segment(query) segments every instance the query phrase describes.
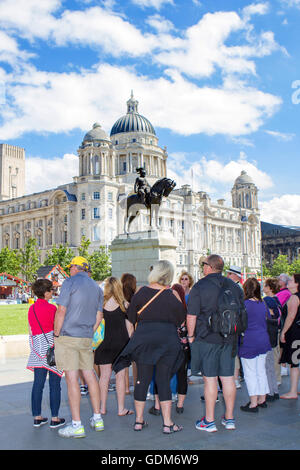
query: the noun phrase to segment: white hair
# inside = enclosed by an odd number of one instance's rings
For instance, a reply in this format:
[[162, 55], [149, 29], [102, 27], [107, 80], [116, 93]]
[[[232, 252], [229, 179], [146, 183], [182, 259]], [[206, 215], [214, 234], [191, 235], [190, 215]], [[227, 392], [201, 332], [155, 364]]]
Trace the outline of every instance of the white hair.
[[288, 283], [291, 278], [290, 277], [290, 276], [284, 273], [283, 273], [279, 275], [278, 278], [280, 280], [285, 283], [286, 287]]
[[161, 260], [154, 264], [153, 267], [148, 277], [148, 280], [149, 284], [153, 283], [157, 283], [162, 285], [165, 286], [170, 286], [173, 280], [174, 274], [174, 269], [173, 264], [166, 260]]

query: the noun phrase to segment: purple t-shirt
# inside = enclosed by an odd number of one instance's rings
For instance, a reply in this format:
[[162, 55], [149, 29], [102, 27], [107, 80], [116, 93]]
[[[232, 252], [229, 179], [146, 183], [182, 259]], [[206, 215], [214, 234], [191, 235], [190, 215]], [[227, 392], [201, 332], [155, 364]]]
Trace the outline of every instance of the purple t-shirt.
[[239, 356], [243, 358], [250, 359], [266, 353], [271, 350], [271, 346], [267, 330], [266, 317], [266, 307], [263, 301], [261, 302], [249, 300], [245, 300], [245, 305], [248, 316], [248, 326], [242, 343], [239, 348]]

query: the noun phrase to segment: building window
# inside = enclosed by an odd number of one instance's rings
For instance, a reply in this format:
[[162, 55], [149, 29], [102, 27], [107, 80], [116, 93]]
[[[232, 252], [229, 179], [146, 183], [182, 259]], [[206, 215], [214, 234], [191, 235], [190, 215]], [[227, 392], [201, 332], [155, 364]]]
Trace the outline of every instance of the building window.
[[100, 208], [98, 207], [94, 208], [93, 209], [93, 218], [96, 219], [100, 219]]
[[81, 193], [81, 200], [84, 201], [85, 201], [86, 197], [85, 193]]
[[95, 191], [93, 194], [93, 199], [96, 200], [100, 200], [100, 192], [99, 191]]
[[98, 226], [97, 225], [93, 227], [93, 241], [100, 241], [100, 231]]
[[113, 193], [112, 192], [108, 192], [108, 201], [112, 201], [113, 199]]
[[85, 209], [81, 209], [81, 220], [85, 220], [86, 212], [85, 214]]
[[65, 215], [64, 218], [64, 223], [67, 223], [67, 215]]
[[108, 215], [109, 219], [112, 219], [113, 217], [113, 210], [114, 209], [110, 208], [108, 210]]
[[64, 243], [67, 243], [68, 239], [67, 241], [67, 231], [64, 231]]
[[123, 171], [126, 172], [126, 162], [123, 162]]

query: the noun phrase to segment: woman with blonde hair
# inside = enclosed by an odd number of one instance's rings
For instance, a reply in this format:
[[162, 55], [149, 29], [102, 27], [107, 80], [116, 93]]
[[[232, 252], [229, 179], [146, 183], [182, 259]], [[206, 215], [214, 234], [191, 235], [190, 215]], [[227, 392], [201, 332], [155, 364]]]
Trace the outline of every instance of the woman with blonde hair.
[[192, 276], [186, 271], [182, 271], [182, 272], [178, 280], [178, 281], [182, 286], [184, 288], [185, 294], [185, 300], [187, 304], [189, 294], [194, 283], [194, 280]]
[[[126, 318], [126, 310], [127, 304], [124, 297], [122, 285], [119, 279], [112, 277], [106, 279], [104, 286], [104, 294], [103, 315], [105, 322], [105, 335], [103, 341], [95, 352], [95, 364], [100, 365], [100, 378], [99, 383], [100, 389], [101, 411], [102, 415], [106, 414], [106, 406], [109, 382], [112, 374], [112, 365], [129, 340], [129, 338], [133, 332], [133, 327]], [[125, 408], [125, 369], [116, 374], [116, 387], [118, 406], [118, 415], [123, 416], [133, 414], [133, 411]]]
[[139, 432], [147, 425], [143, 417], [148, 387], [152, 379], [155, 365], [155, 377], [163, 418], [163, 433], [168, 434], [181, 431], [183, 427], [175, 424], [171, 417], [172, 395], [170, 385], [171, 378], [177, 371], [184, 360], [184, 356], [178, 335], [177, 329], [184, 322], [186, 314], [183, 305], [179, 299], [179, 295], [170, 289], [174, 274], [174, 269], [171, 263], [161, 259], [153, 267], [148, 277], [149, 285], [141, 288], [133, 297], [127, 312], [128, 319], [134, 326], [137, 322], [137, 329], [129, 342], [116, 361], [113, 368], [116, 373], [127, 367], [131, 360], [137, 363], [137, 380], [134, 392], [136, 415], [134, 430]]

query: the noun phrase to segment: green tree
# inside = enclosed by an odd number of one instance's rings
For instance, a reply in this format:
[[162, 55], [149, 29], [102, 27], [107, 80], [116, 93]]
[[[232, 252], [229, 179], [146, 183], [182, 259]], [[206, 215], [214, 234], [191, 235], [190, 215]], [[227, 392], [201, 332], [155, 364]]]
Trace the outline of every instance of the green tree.
[[271, 272], [269, 268], [267, 267], [265, 262], [263, 262], [262, 265], [263, 272], [263, 276], [264, 278], [271, 277]]
[[29, 238], [24, 247], [24, 248], [19, 250], [20, 256], [20, 272], [24, 280], [31, 282], [33, 282], [36, 277], [37, 270], [41, 266], [39, 250], [38, 251], [36, 240], [35, 238]]
[[296, 258], [290, 266], [289, 273], [290, 274], [296, 274], [300, 273], [300, 258], [298, 257]]
[[5, 272], [14, 276], [18, 275], [20, 271], [20, 255], [18, 251], [19, 250], [11, 250], [7, 247], [5, 247], [0, 250], [0, 272]]
[[287, 257], [286, 255], [279, 255], [274, 261], [274, 262], [270, 270], [270, 272], [271, 276], [276, 277], [280, 275], [282, 273], [289, 273], [290, 269], [290, 266], [288, 262]]
[[81, 243], [79, 247], [78, 248], [78, 252], [79, 256], [80, 256], [84, 257], [88, 259], [89, 255], [88, 249], [91, 243], [91, 241], [84, 236], [82, 236], [81, 241]]
[[67, 268], [67, 266], [75, 255], [74, 251], [66, 244], [66, 245], [61, 244], [57, 247], [55, 245], [51, 247], [51, 250], [47, 250], [46, 257], [43, 264], [46, 266], [49, 265], [55, 265], [59, 264], [65, 271]]
[[98, 250], [95, 250], [92, 254], [88, 256], [88, 260], [91, 266], [92, 274], [93, 279], [97, 281], [103, 280], [111, 275], [111, 255], [110, 251], [105, 248], [104, 246], [100, 246]]

